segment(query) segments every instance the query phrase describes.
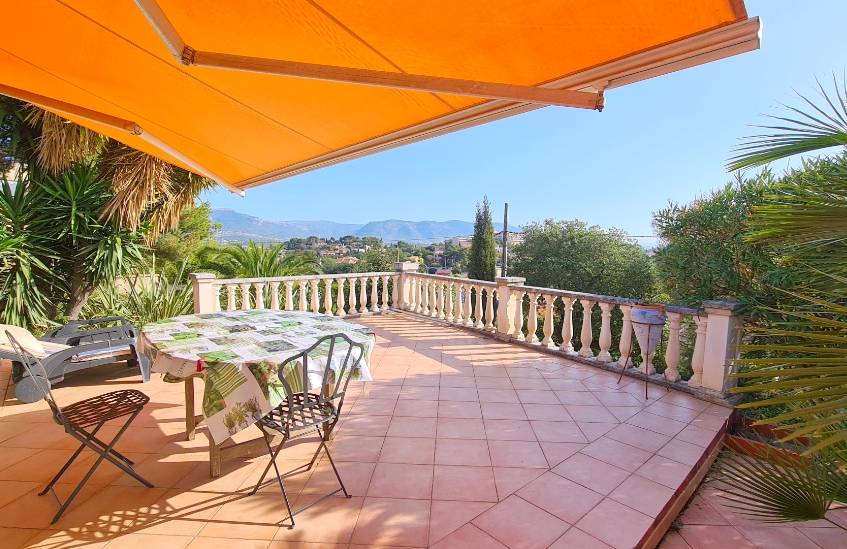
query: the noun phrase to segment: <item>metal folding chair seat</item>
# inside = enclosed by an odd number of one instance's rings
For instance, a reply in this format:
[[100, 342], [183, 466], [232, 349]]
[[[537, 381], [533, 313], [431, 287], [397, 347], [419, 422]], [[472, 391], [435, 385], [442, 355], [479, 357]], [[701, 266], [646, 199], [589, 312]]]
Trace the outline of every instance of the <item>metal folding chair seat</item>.
[[[333, 334], [319, 339], [313, 346], [290, 358], [279, 367], [278, 376], [288, 395], [284, 401], [259, 420], [257, 424], [262, 431], [270, 458], [269, 462], [251, 493], [255, 494], [262, 485], [271, 467], [275, 470], [277, 478], [289, 516], [289, 529], [294, 527], [294, 515], [339, 492], [350, 498], [326, 444], [339, 418], [349, 381], [358, 370], [364, 354], [364, 345], [356, 343], [344, 334]], [[311, 469], [323, 449], [339, 483], [340, 488], [293, 512], [285, 488], [284, 478], [298, 472]], [[319, 445], [309, 463], [282, 474], [275, 460], [288, 440], [315, 433], [319, 436]], [[313, 387], [309, 377], [316, 373], [310, 370], [310, 355], [321, 354], [328, 346], [328, 351], [322, 373], [320, 385]], [[292, 370], [297, 372], [296, 378], [303, 390], [294, 391], [285, 375]], [[282, 439], [274, 450], [271, 444], [275, 434], [282, 434]], [[346, 347], [346, 352], [338, 353], [340, 347]], [[288, 365], [294, 365], [294, 369], [289, 369]]]
[[[80, 445], [49, 483], [38, 495], [44, 495], [48, 492], [52, 493], [61, 506], [50, 522], [55, 524], [105, 459], [147, 487], [154, 487], [133, 469], [133, 461], [114, 449], [115, 445], [149, 401], [149, 397], [138, 390], [123, 390], [110, 392], [74, 403], [65, 407], [60, 407], [53, 397], [47, 372], [40, 361], [25, 351], [9, 332], [5, 332], [21, 363], [39, 391], [50, 407], [55, 421], [70, 435], [79, 441]], [[86, 447], [99, 455], [85, 475], [64, 502], [59, 499], [53, 488]], [[126, 418], [112, 439], [107, 442], [95, 436], [107, 422]]]

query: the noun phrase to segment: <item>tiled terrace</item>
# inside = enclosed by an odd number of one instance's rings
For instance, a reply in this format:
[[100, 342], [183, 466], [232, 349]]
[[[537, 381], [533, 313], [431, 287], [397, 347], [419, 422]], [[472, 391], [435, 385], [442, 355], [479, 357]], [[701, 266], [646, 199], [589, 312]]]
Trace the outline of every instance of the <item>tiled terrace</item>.
[[[225, 464], [221, 478], [209, 478], [205, 437], [184, 441], [183, 386], [155, 380], [143, 387], [137, 375], [116, 367], [99, 369], [67, 379], [55, 392], [60, 402], [70, 402], [111, 389], [137, 387], [151, 395], [151, 404], [118, 446], [157, 487], [146, 490], [110, 466], [103, 466], [58, 524], [48, 524], [57, 504], [50, 496], [39, 497], [36, 493], [65, 460], [76, 444], [53, 423], [44, 404], [20, 405], [8, 393], [0, 416], [0, 544], [4, 547], [208, 547], [245, 548], [402, 546], [407, 547], [635, 547], [718, 433], [730, 411], [677, 392], [650, 386], [650, 400], [645, 402], [643, 383], [626, 377], [619, 386], [613, 373], [397, 313], [356, 320], [374, 327], [378, 341], [372, 357], [375, 382], [354, 385], [331, 449], [353, 498], [331, 497], [297, 516], [297, 528], [280, 527], [285, 509], [275, 484], [252, 496], [246, 494], [266, 462], [266, 457]], [[325, 459], [311, 472], [292, 477], [287, 483], [298, 507], [335, 488], [334, 481]], [[282, 452], [286, 470], [302, 464], [316, 443], [306, 440]], [[58, 490], [66, 494], [94, 459], [90, 455], [67, 474]], [[8, 383], [8, 368], [0, 379]]]

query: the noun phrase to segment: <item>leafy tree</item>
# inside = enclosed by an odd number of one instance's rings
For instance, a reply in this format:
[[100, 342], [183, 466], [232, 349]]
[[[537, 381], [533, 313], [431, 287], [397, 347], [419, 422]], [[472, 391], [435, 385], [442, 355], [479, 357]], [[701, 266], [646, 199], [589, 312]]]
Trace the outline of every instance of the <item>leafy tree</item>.
[[241, 244], [232, 244], [224, 247], [210, 246], [199, 254], [199, 269], [210, 270], [229, 278], [245, 278], [289, 276], [311, 274], [316, 274], [320, 272], [320, 266], [314, 253], [308, 252], [295, 252], [286, 254], [284, 250], [284, 244], [258, 244], [253, 241], [249, 241], [246, 246]]
[[202, 203], [197, 206], [185, 209], [181, 214], [179, 223], [177, 227], [164, 233], [149, 250], [146, 254], [154, 257], [159, 271], [168, 275], [172, 275], [180, 271], [193, 272], [197, 270], [201, 261], [199, 255], [211, 241], [215, 232], [220, 229], [220, 225], [212, 222], [211, 217], [211, 206], [207, 203]]
[[376, 244], [371, 244], [369, 248], [363, 253], [359, 261], [356, 265], [357, 272], [380, 272], [393, 271], [396, 258], [396, 250], [388, 248], [379, 239]]
[[493, 281], [496, 273], [496, 247], [490, 203], [486, 195], [483, 200], [482, 205], [477, 204], [474, 227], [474, 233], [468, 259], [468, 277], [473, 279]]
[[527, 279], [529, 285], [632, 298], [648, 298], [653, 296], [656, 290], [656, 276], [654, 268], [646, 252], [637, 244], [620, 231], [614, 229], [606, 231], [579, 221], [559, 221], [548, 219], [540, 223], [531, 223], [523, 227], [524, 241], [513, 249], [512, 272]]

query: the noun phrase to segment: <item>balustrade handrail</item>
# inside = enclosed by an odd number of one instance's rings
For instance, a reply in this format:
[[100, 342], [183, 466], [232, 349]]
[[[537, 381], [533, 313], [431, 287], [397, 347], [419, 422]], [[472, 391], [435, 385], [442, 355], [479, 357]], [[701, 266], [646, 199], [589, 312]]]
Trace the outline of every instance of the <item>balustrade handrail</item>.
[[[628, 298], [613, 296], [549, 288], [529, 286], [519, 286], [517, 287], [528, 292], [580, 299], [588, 300], [619, 305], [643, 305], [650, 304], [650, 302], [636, 298]], [[679, 314], [696, 316], [703, 313], [702, 309], [688, 307], [670, 304], [662, 304], [666, 311]]]
[[345, 278], [361, 278], [391, 276], [398, 274], [394, 271], [386, 271], [384, 272], [341, 273], [335, 274], [290, 275], [290, 276], [242, 278], [219, 279], [214, 279], [214, 285], [220, 285], [250, 283], [297, 281], [304, 281], [334, 279]]
[[470, 278], [456, 277], [444, 275], [439, 275], [424, 273], [407, 273], [414, 277], [418, 277], [436, 280], [440, 280], [465, 283], [470, 283], [468, 284], [483, 286], [495, 288], [497, 286], [496, 282], [473, 279]]

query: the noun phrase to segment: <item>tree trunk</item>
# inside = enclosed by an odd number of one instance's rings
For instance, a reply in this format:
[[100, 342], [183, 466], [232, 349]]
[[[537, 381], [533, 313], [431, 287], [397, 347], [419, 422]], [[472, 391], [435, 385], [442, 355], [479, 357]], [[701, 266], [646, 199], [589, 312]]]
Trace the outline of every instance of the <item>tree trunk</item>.
[[87, 301], [94, 289], [87, 281], [85, 275], [85, 266], [80, 262], [75, 262], [71, 275], [71, 283], [66, 311], [69, 319], [74, 320], [78, 319]]

